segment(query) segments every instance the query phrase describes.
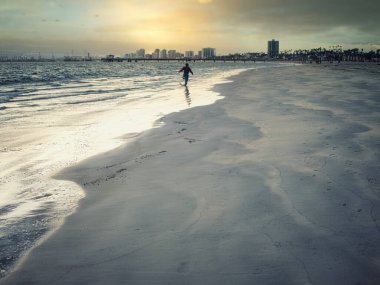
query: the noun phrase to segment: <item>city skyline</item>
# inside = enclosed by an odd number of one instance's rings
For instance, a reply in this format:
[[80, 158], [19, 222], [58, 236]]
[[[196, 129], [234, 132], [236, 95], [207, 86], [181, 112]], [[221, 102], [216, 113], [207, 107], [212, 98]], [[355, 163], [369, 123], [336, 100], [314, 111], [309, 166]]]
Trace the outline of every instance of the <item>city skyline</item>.
[[232, 2], [225, 0], [185, 0], [181, 1], [159, 0], [107, 0], [68, 0], [64, 2], [48, 0], [3, 0], [0, 4], [0, 52], [33, 52], [67, 54], [74, 50], [78, 53], [88, 52], [99, 55], [110, 53], [121, 54], [138, 50], [143, 47], [147, 50], [153, 50], [158, 47], [186, 51], [197, 51], [203, 46], [211, 46], [216, 48], [220, 54], [240, 52], [266, 52], [268, 40], [273, 38], [281, 40], [281, 50], [304, 49], [341, 45], [345, 48], [363, 48], [367, 50], [375, 50], [380, 48], [380, 31], [377, 13], [380, 7], [380, 2], [372, 0], [356, 1], [330, 0], [310, 1], [292, 0], [285, 2], [278, 0], [236, 0]]

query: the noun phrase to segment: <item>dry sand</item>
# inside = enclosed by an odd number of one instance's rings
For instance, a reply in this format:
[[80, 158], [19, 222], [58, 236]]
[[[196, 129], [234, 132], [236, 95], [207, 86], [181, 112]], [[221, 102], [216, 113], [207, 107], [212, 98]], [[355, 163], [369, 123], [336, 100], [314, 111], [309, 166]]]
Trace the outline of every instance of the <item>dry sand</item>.
[[78, 209], [52, 237], [35, 249], [21, 266], [7, 278], [1, 280], [1, 284], [194, 284], [380, 284], [380, 181], [379, 177], [380, 115], [380, 65], [298, 66], [247, 71], [233, 78], [233, 82], [215, 87], [225, 98], [212, 105], [197, 107], [165, 116], [161, 120], [162, 126], [139, 134], [127, 145], [89, 159], [74, 168], [68, 169], [58, 175], [60, 179], [72, 180], [84, 187], [86, 194]]

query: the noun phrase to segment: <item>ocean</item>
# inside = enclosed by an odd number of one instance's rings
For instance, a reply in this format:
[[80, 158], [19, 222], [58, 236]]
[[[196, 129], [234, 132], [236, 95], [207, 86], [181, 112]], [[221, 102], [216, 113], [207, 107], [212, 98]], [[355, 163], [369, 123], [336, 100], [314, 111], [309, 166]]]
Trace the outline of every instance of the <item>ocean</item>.
[[183, 66], [183, 62], [120, 62], [108, 63], [94, 61], [90, 62], [26, 62], [0, 63], [0, 196], [0, 278], [4, 276], [20, 258], [62, 223], [66, 217], [74, 211], [84, 194], [80, 186], [68, 181], [57, 180], [53, 177], [60, 171], [96, 154], [110, 150], [131, 140], [141, 132], [150, 128], [160, 126], [159, 119], [167, 114], [196, 106], [211, 104], [222, 97], [210, 89], [213, 85], [224, 82], [227, 77], [249, 68], [261, 68], [281, 66], [273, 63], [213, 62], [195, 62], [189, 64], [195, 73], [190, 79], [188, 89], [179, 84], [181, 77], [178, 70]]

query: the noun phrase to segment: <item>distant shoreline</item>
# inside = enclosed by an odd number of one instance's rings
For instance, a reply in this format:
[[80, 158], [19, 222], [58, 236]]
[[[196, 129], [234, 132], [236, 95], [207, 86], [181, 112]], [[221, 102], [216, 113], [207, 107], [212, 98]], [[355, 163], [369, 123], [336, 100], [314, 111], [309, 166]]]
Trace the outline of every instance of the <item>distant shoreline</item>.
[[62, 58], [52, 59], [45, 58], [39, 59], [29, 58], [31, 59], [14, 59], [10, 58], [6, 59], [0, 59], [0, 63], [27, 62], [75, 62], [73, 63], [82, 62], [146, 62], [252, 62], [258, 62], [277, 63], [281, 62], [286, 63], [300, 63], [307, 64], [314, 63], [318, 64], [331, 63], [380, 63], [380, 58], [376, 58], [371, 60], [321, 60], [317, 59], [297, 60], [272, 59], [262, 58], [247, 59], [237, 58], [217, 58], [195, 59], [184, 58], [174, 59], [165, 59], [161, 58], [157, 59], [149, 58], [122, 58], [116, 57], [111, 59], [103, 58], [93, 58], [89, 59], [85, 58], [81, 59], [76, 58], [74, 59], [66, 59]]

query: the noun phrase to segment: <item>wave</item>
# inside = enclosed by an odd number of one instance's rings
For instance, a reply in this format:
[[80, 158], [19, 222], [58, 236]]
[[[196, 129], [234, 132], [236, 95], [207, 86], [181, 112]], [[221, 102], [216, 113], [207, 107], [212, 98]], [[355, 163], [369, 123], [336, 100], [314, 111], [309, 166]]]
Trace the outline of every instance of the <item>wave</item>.
[[[12, 103], [16, 103], [34, 101], [40, 101], [47, 100], [60, 99], [72, 97], [78, 97], [96, 95], [103, 94], [107, 94], [124, 93], [124, 94], [120, 96], [126, 96], [126, 92], [133, 90], [133, 88], [118, 88], [114, 89], [106, 90], [99, 89], [101, 90], [87, 90], [69, 93], [62, 93], [54, 95], [41, 96], [37, 96], [33, 97], [30, 94], [26, 95], [28, 96], [24, 95], [21, 97], [26, 97], [28, 98], [24, 98], [11, 100]], [[85, 100], [82, 102], [90, 101], [92, 100]]]
[[117, 95], [105, 97], [97, 98], [86, 100], [79, 100], [77, 101], [67, 102], [64, 104], [71, 105], [79, 104], [90, 103], [103, 102], [112, 100], [124, 97], [127, 95], [125, 94], [123, 95]]

